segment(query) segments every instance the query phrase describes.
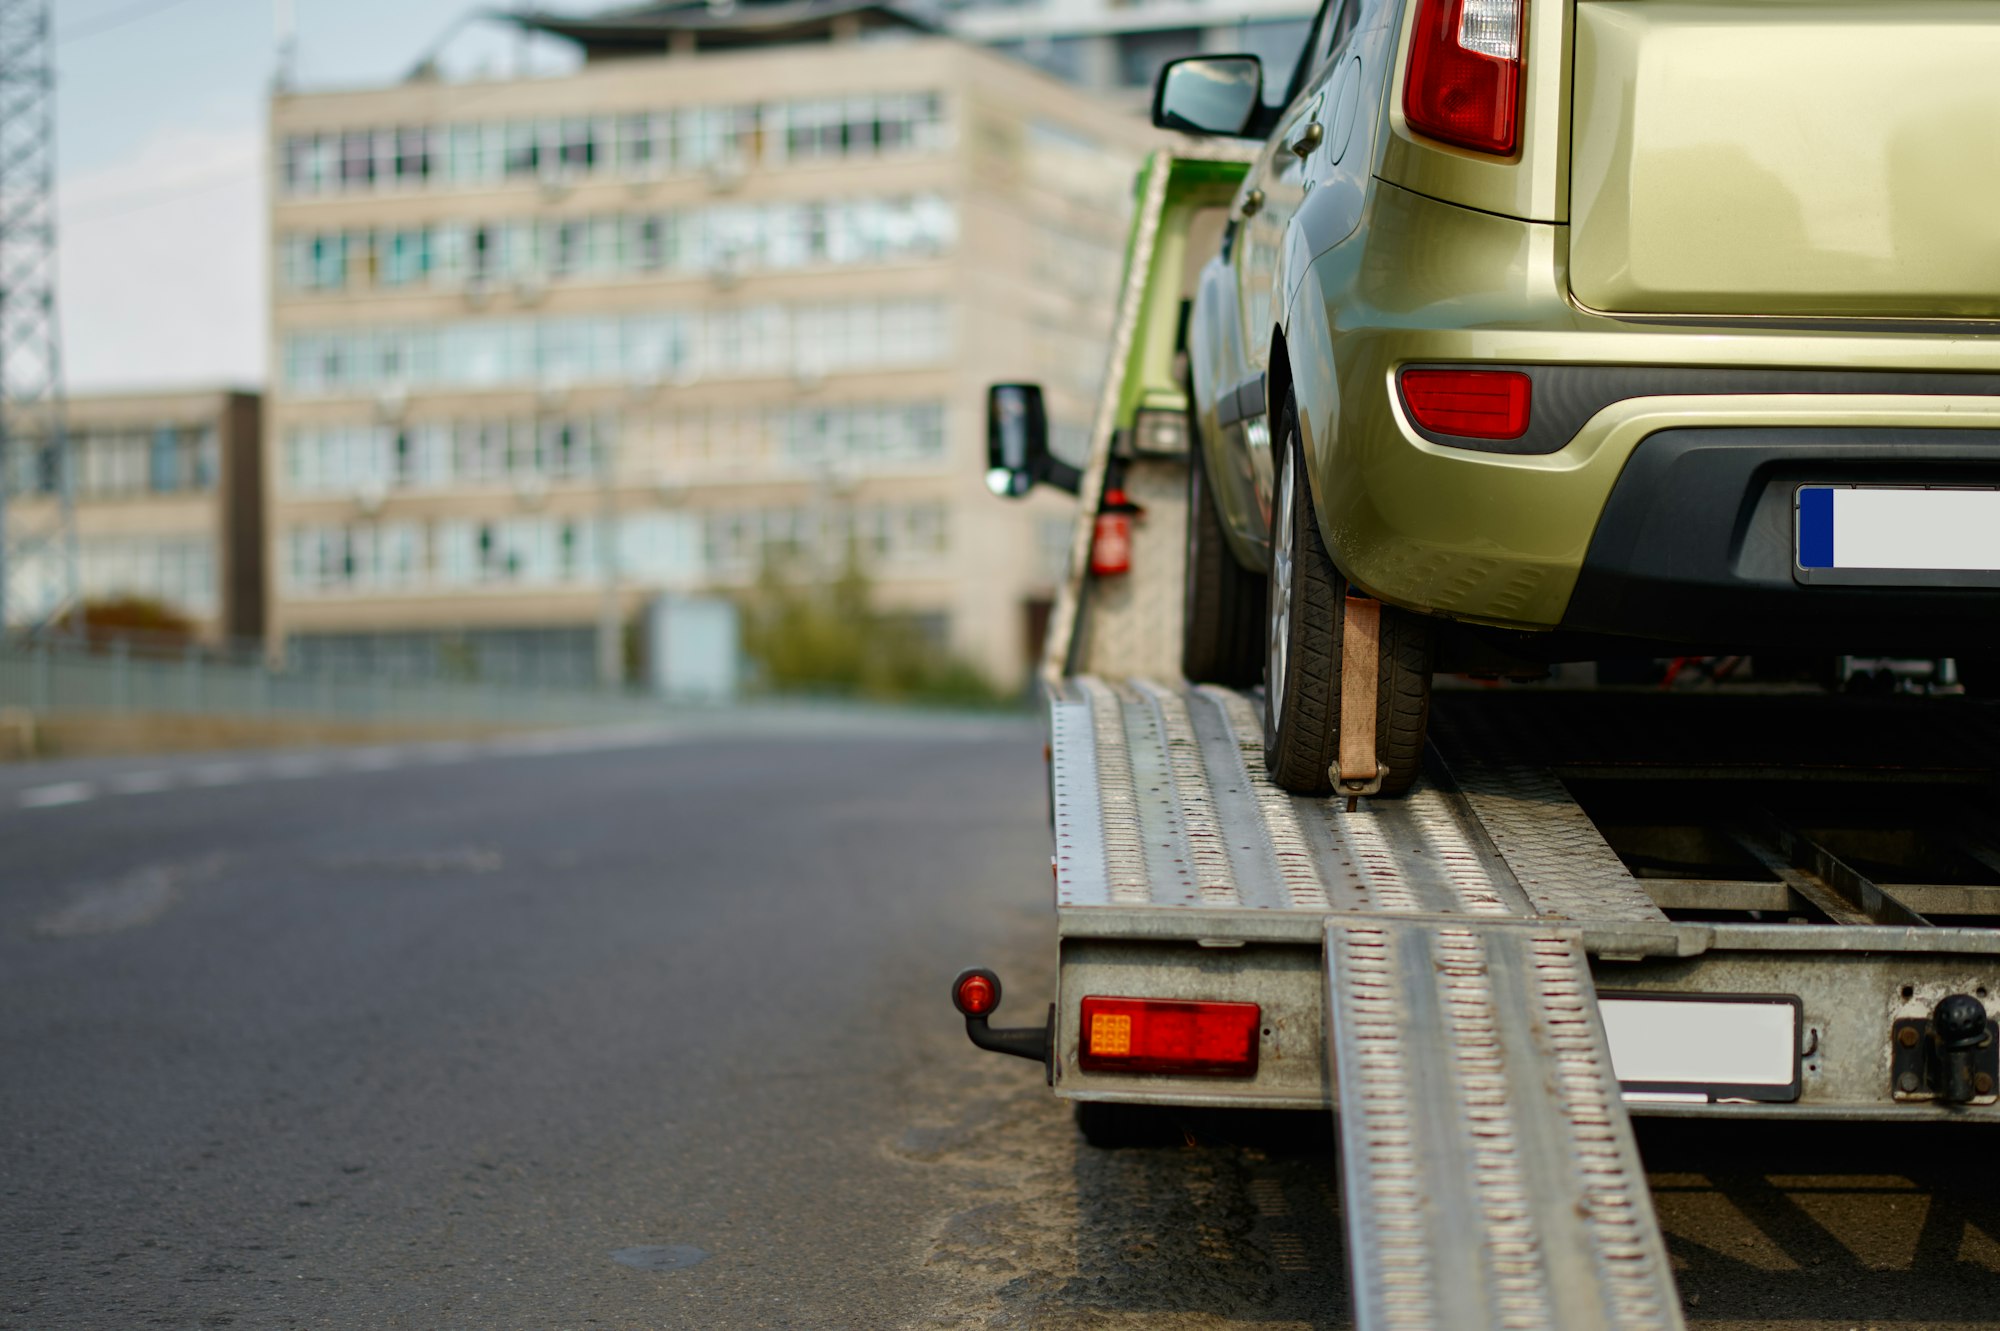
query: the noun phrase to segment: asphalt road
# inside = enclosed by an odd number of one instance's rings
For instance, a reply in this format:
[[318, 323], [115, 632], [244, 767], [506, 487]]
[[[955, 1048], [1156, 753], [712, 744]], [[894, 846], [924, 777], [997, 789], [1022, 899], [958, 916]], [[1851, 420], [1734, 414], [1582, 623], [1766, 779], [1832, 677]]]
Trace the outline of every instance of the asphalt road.
[[[637, 1329], [1322, 1328], [1346, 1323], [1330, 1137], [1318, 1119], [1186, 1121], [1196, 1144], [1103, 1153], [1084, 1147], [1029, 1065], [973, 1052], [943, 999], [949, 976], [974, 959], [998, 965], [1023, 1016], [1048, 989], [1052, 943], [1038, 733], [1030, 722], [932, 719], [866, 727], [849, 719], [754, 726], [743, 739], [701, 727], [511, 743], [0, 769], [0, 1328], [632, 1328]], [[2000, 1323], [2000, 1197], [1990, 1138], [1851, 1131], [1720, 1136], [1712, 1129], [1644, 1134], [1691, 1322], [1700, 1327], [1949, 1327]]]

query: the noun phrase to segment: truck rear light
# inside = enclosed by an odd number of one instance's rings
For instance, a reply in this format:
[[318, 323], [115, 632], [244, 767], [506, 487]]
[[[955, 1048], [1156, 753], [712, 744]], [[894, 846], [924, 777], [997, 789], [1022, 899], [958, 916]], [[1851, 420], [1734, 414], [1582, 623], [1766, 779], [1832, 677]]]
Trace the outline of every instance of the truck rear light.
[[1403, 398], [1410, 416], [1420, 427], [1437, 433], [1496, 440], [1520, 438], [1529, 427], [1533, 381], [1519, 371], [1406, 369], [1398, 376]]
[[1446, 143], [1486, 154], [1511, 155], [1517, 147], [1525, 0], [1420, 0], [1414, 29], [1404, 97], [1404, 113], [1412, 129]]
[[998, 1006], [1000, 993], [997, 977], [985, 970], [970, 970], [960, 975], [954, 983], [953, 994], [954, 1004], [963, 1015], [970, 1017], [990, 1016]]
[[1252, 1077], [1257, 1070], [1261, 1013], [1258, 1004], [1088, 997], [1082, 1000], [1079, 1063], [1084, 1071]]

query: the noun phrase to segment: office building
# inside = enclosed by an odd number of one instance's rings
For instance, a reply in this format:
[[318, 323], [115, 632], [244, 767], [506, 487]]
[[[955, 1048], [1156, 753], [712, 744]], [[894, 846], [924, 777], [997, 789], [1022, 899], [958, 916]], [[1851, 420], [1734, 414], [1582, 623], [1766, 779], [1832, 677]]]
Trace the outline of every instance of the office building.
[[271, 474], [274, 642], [296, 659], [584, 678], [615, 663], [620, 638], [656, 596], [742, 590], [771, 562], [828, 572], [855, 550], [884, 603], [1005, 688], [1023, 679], [1036, 612], [1051, 595], [1072, 507], [1061, 495], [1003, 505], [984, 486], [984, 387], [997, 379], [1045, 381], [1059, 431], [1073, 441], [1091, 417], [1137, 160], [1153, 134], [1126, 111], [882, 5], [740, 0], [582, 18], [515, 17], [584, 48], [583, 67], [562, 77], [279, 93], [273, 97]]
[[[77, 587], [87, 606], [114, 601], [146, 601], [208, 643], [262, 636], [265, 610], [259, 397], [229, 388], [151, 392], [95, 393], [70, 396], [65, 413], [76, 510]], [[47, 441], [15, 439], [8, 452], [10, 504], [22, 525], [49, 531], [62, 480]], [[46, 612], [55, 589], [16, 584], [9, 614], [15, 626], [37, 622]]]

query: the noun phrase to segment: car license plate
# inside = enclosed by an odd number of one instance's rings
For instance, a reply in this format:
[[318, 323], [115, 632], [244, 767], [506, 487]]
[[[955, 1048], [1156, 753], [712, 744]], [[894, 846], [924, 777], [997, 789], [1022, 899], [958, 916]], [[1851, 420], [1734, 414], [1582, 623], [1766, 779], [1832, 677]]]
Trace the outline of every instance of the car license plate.
[[2000, 489], [1807, 485], [1796, 490], [1796, 565], [1804, 581], [1902, 581], [1893, 574], [1931, 575], [1916, 580], [1930, 582], [1940, 575], [1972, 575], [1972, 580], [1985, 581], [1980, 575], [2000, 574]]
[[1688, 1104], [1733, 1100], [1784, 1102], [1798, 1099], [1800, 1004], [1792, 996], [1716, 998], [1672, 995], [1600, 994], [1599, 1003], [1614, 1067], [1627, 1101]]

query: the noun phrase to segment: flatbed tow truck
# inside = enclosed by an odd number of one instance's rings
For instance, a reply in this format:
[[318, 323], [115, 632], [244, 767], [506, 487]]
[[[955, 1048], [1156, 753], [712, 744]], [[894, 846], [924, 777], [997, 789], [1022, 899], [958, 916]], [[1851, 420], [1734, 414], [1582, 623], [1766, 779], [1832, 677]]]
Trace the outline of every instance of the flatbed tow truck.
[[[2000, 1045], [1989, 1009], [2000, 980], [2000, 723], [1968, 698], [1440, 686], [1422, 781], [1402, 799], [1297, 798], [1266, 779], [1255, 695], [1179, 678], [1188, 457], [1134, 427], [1144, 410], [1185, 411], [1170, 372], [1191, 218], [1230, 197], [1241, 163], [1183, 152], [1155, 154], [1141, 174], [1124, 284], [1088, 457], [1075, 469], [1030, 454], [995, 418], [996, 468], [1074, 487], [1081, 505], [1068, 578], [1051, 625], [1045, 667], [1059, 968], [1046, 1025], [995, 1030], [999, 978], [967, 970], [952, 989], [975, 1044], [1041, 1061], [1053, 1091], [1102, 1121], [1123, 1106], [1263, 1107], [1333, 1111], [1355, 1325], [1364, 1328], [1681, 1328], [1684, 1318], [1631, 1128], [1631, 1115], [1802, 1120], [2000, 1120]], [[1129, 572], [1093, 574], [1098, 515], [1131, 512]]]

